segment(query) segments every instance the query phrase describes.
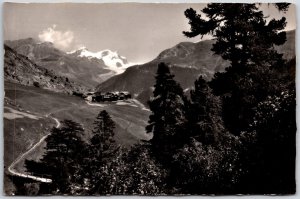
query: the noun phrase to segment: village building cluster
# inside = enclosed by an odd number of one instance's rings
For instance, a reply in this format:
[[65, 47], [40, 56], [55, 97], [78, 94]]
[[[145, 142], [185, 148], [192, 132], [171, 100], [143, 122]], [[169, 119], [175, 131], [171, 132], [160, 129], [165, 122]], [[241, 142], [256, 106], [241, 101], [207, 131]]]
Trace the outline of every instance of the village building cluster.
[[129, 99], [131, 98], [131, 94], [127, 91], [115, 91], [113, 92], [104, 92], [106, 93], [98, 92], [89, 92], [83, 95], [83, 96], [87, 101], [96, 102], [112, 101], [123, 100]]

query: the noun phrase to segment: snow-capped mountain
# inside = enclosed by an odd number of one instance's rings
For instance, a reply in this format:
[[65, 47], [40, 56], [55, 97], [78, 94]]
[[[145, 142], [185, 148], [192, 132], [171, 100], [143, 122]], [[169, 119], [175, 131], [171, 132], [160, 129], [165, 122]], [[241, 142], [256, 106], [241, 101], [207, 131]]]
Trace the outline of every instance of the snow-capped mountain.
[[89, 51], [86, 47], [82, 47], [77, 50], [69, 52], [68, 53], [68, 54], [73, 55], [80, 57], [86, 57], [89, 59], [95, 59], [95, 58], [103, 61], [107, 68], [106, 69], [110, 70], [116, 73], [117, 74], [123, 73], [131, 64], [129, 64], [127, 60], [124, 56], [120, 56], [117, 52], [113, 52], [113, 51], [107, 49], [102, 51], [94, 52]]

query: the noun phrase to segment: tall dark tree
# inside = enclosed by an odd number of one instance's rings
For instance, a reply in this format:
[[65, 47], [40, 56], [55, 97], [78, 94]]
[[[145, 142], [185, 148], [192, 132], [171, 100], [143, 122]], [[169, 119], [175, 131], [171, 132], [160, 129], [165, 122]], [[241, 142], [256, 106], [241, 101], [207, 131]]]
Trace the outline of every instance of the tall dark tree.
[[42, 184], [40, 190], [41, 194], [76, 194], [78, 187], [77, 185], [83, 185], [83, 171], [80, 169], [83, 158], [83, 151], [85, 147], [85, 143], [82, 141], [81, 137], [83, 133], [83, 129], [80, 124], [69, 120], [63, 120], [61, 128], [53, 128], [50, 135], [46, 139], [47, 144], [45, 148], [46, 152], [42, 159], [36, 163], [33, 161], [26, 161], [26, 166], [27, 170], [35, 175], [52, 179], [52, 183], [48, 184]]
[[94, 123], [95, 126], [93, 132], [93, 136], [90, 141], [92, 146], [94, 150], [94, 154], [100, 159], [102, 160], [107, 157], [109, 156], [109, 152], [110, 152], [116, 148], [114, 137], [114, 134], [115, 124], [106, 110], [102, 110], [98, 115]]
[[116, 152], [118, 151], [118, 147], [115, 142], [114, 136], [114, 132], [115, 124], [114, 122], [106, 110], [102, 110], [98, 115], [94, 123], [95, 126], [93, 131], [93, 135], [90, 141], [90, 145], [88, 153], [89, 153], [86, 169], [89, 176], [90, 182], [90, 193], [95, 194], [105, 194], [107, 190], [106, 178], [107, 173], [103, 173], [107, 168], [114, 157]]
[[172, 78], [174, 77], [170, 72], [169, 67], [164, 63], [159, 63], [157, 72], [155, 88], [153, 92], [153, 96], [149, 103], [150, 108], [152, 112], [149, 118], [149, 124], [146, 128], [147, 132], [153, 132], [153, 137], [151, 141], [154, 147], [161, 150], [162, 153], [168, 153], [169, 147], [174, 147], [178, 144], [183, 142], [182, 139], [186, 136], [183, 136], [186, 122], [187, 105], [187, 101], [184, 95], [183, 90], [177, 82]]
[[[230, 61], [232, 66], [244, 66], [248, 63], [269, 62], [279, 54], [273, 49], [273, 45], [282, 45], [286, 40], [286, 33], [280, 30], [283, 30], [286, 24], [286, 20], [284, 17], [278, 20], [273, 19], [268, 22], [266, 21], [262, 11], [259, 9], [259, 4], [236, 4], [212, 3], [214, 4], [209, 4], [201, 11], [209, 20], [204, 19], [201, 15], [197, 14], [195, 10], [191, 8], [186, 10], [185, 14], [188, 19], [191, 26], [191, 32], [182, 32], [188, 37], [194, 37], [198, 35], [204, 36], [202, 35], [210, 34], [216, 38], [216, 42], [213, 46], [212, 50], [217, 54], [221, 55], [223, 59]], [[287, 9], [288, 5], [275, 4], [279, 10]]]
[[224, 128], [222, 119], [221, 114], [222, 116], [222, 105], [221, 101], [219, 97], [214, 95], [211, 89], [206, 81], [201, 76], [195, 81], [194, 88], [190, 93], [191, 98], [191, 102], [189, 114], [189, 126], [191, 134], [194, 138], [203, 143], [208, 144], [216, 144], [219, 140], [220, 136], [224, 133]]
[[[211, 34], [217, 39], [211, 50], [231, 62], [231, 66], [227, 68], [225, 73], [217, 73], [210, 83], [214, 93], [222, 97], [223, 105], [223, 119], [226, 127], [231, 132], [238, 135], [241, 143], [239, 151], [239, 156], [241, 180], [236, 189], [242, 193], [294, 193], [295, 189], [294, 173], [295, 161], [295, 102], [294, 77], [289, 74], [294, 74], [294, 68], [287, 65], [294, 63], [285, 62], [282, 57], [275, 49], [275, 45], [282, 45], [286, 40], [284, 29], [286, 25], [284, 17], [278, 20], [272, 19], [268, 21], [259, 8], [260, 4], [210, 4], [201, 11], [206, 15], [207, 19], [197, 14], [195, 10], [191, 9], [186, 10], [185, 15], [190, 21], [191, 31], [183, 33], [190, 38], [199, 35]], [[274, 4], [279, 11], [286, 11], [290, 5], [284, 2], [283, 4]]]
[[[210, 84], [216, 94], [222, 96], [224, 105], [223, 114], [225, 125], [229, 130], [237, 134], [246, 129], [254, 115], [254, 107], [267, 96], [267, 87], [261, 87], [259, 84], [263, 73], [268, 80], [271, 73], [270, 71], [273, 67], [283, 65], [284, 61], [281, 55], [274, 48], [275, 45], [282, 45], [286, 40], [286, 33], [282, 30], [286, 27], [286, 22], [284, 17], [278, 20], [272, 19], [267, 22], [263, 13], [259, 8], [259, 4], [208, 4], [201, 12], [209, 19], [205, 19], [191, 8], [186, 10], [185, 14], [188, 19], [191, 26], [191, 31], [183, 33], [188, 37], [210, 34], [217, 39], [213, 46], [212, 51], [222, 56], [222, 58], [231, 62], [231, 66], [228, 68], [226, 73], [217, 73]], [[288, 4], [274, 4], [280, 10], [287, 10]]]

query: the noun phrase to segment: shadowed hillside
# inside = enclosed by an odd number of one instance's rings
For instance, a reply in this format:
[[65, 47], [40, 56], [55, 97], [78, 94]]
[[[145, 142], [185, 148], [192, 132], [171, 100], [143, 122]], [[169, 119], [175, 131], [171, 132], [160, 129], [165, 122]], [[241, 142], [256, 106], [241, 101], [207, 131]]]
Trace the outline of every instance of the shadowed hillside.
[[4, 57], [4, 78], [9, 81], [18, 83], [23, 85], [27, 85], [39, 87], [55, 91], [56, 92], [63, 92], [71, 94], [74, 91], [78, 92], [82, 92], [87, 89], [83, 86], [80, 86], [70, 81], [67, 77], [63, 77], [58, 75], [52, 71], [39, 66], [29, 59], [23, 55], [19, 54], [8, 46], [4, 45], [5, 54]]
[[[97, 86], [97, 91], [103, 91], [126, 90], [132, 93], [142, 102], [146, 104], [152, 94], [151, 88], [154, 84], [154, 78], [158, 63], [163, 62], [169, 63], [173, 74], [175, 75], [175, 80], [179, 82], [184, 89], [188, 89], [192, 87], [194, 80], [201, 75], [207, 80], [210, 80], [216, 72], [223, 72], [225, 68], [229, 66], [229, 62], [225, 61], [218, 55], [213, 54], [211, 50], [212, 46], [215, 42], [215, 40], [206, 40], [196, 43], [186, 42], [180, 43], [175, 46], [160, 53], [157, 58], [150, 62], [142, 65], [139, 65], [128, 68], [124, 73], [111, 78]], [[295, 31], [289, 31], [287, 34], [287, 41], [283, 46], [276, 47], [280, 53], [284, 53], [284, 58], [289, 59], [294, 58], [295, 46]]]
[[98, 59], [90, 59], [86, 57], [78, 57], [71, 54], [68, 54], [54, 47], [52, 43], [48, 42], [40, 43], [31, 38], [27, 39], [24, 39], [12, 41], [5, 41], [6, 46], [7, 45], [19, 53], [27, 57], [34, 62], [40, 66], [46, 69], [55, 71], [59, 75], [68, 77], [69, 79], [87, 87], [92, 88], [103, 81], [107, 79], [107, 77], [103, 77], [103, 74], [106, 74], [110, 72], [109, 70], [105, 69], [105, 65], [103, 61]]

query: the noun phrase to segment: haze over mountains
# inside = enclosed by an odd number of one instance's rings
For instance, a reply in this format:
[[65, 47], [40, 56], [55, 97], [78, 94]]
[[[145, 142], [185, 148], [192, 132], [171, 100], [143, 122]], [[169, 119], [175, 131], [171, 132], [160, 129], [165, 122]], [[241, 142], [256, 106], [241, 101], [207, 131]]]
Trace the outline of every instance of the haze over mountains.
[[[27, 65], [35, 65], [38, 71], [46, 69], [54, 74], [50, 79], [55, 76], [60, 77], [66, 77], [78, 85], [82, 85], [82, 88], [77, 87], [73, 90], [82, 90], [83, 87], [102, 92], [127, 90], [132, 93], [134, 97], [138, 99], [145, 104], [152, 94], [153, 87], [158, 63], [163, 62], [170, 64], [171, 70], [177, 80], [186, 92], [193, 86], [195, 79], [201, 75], [207, 80], [211, 79], [216, 72], [223, 72], [229, 63], [216, 54], [215, 56], [211, 50], [214, 40], [207, 40], [196, 43], [188, 42], [183, 42], [163, 51], [153, 60], [145, 64], [130, 66], [126, 58], [110, 50], [105, 50], [97, 52], [90, 52], [87, 48], [83, 48], [70, 52], [66, 53], [54, 47], [52, 43], [48, 42], [39, 43], [32, 38], [13, 41], [5, 41], [5, 44], [16, 51], [9, 52], [13, 54], [18, 53], [29, 58], [23, 62]], [[283, 45], [275, 48], [281, 53], [283, 53], [286, 59], [290, 59], [294, 57], [295, 47], [294, 43], [295, 31], [289, 31], [287, 34], [287, 42]], [[11, 70], [7, 70], [8, 79], [12, 79]], [[5, 61], [6, 68], [10, 68], [9, 61]], [[27, 76], [34, 73], [32, 71], [27, 74], [23, 71], [24, 76]], [[6, 60], [12, 59], [6, 56]], [[25, 78], [27, 82], [29, 78]], [[24, 59], [24, 56], [19, 59]]]

